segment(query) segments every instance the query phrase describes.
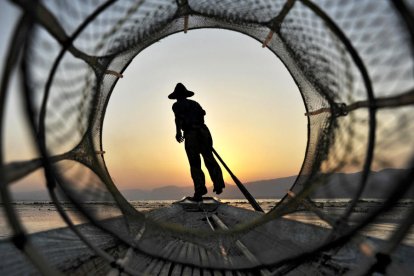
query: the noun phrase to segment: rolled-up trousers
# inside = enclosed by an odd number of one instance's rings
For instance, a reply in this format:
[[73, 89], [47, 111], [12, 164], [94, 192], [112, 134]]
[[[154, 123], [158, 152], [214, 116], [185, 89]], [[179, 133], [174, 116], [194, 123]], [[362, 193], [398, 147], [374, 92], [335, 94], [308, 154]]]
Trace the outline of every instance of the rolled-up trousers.
[[205, 180], [205, 176], [201, 168], [201, 162], [200, 153], [203, 157], [205, 166], [208, 170], [215, 189], [220, 188], [224, 188], [225, 184], [223, 178], [221, 168], [213, 156], [212, 149], [213, 141], [209, 129], [205, 126], [184, 131], [186, 153], [190, 164], [191, 175], [194, 183], [195, 193], [200, 195], [206, 193]]

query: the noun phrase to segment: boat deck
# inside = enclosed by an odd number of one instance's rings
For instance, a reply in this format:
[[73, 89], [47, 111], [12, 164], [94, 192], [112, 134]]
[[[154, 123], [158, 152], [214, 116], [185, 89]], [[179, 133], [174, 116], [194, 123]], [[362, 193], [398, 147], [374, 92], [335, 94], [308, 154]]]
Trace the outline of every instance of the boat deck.
[[[180, 239], [175, 235], [170, 235], [168, 231], [151, 234], [149, 228], [140, 230], [136, 238], [137, 244], [149, 249], [153, 244], [155, 254], [147, 254], [128, 247], [112, 236], [93, 226], [87, 224], [78, 226], [87, 239], [95, 245], [116, 257], [119, 263], [140, 274], [155, 275], [265, 275], [277, 273], [288, 275], [313, 275], [341, 273], [365, 264], [372, 263], [372, 257], [366, 256], [359, 251], [359, 244], [368, 238], [357, 237], [338, 250], [317, 254], [300, 262], [281, 262], [284, 258], [297, 256], [301, 252], [307, 251], [320, 245], [328, 235], [330, 229], [286, 219], [279, 218], [250, 229], [229, 242], [224, 239], [222, 243], [215, 240]], [[183, 226], [188, 229], [200, 230], [206, 233], [231, 229], [247, 222], [260, 218], [264, 214], [223, 204], [213, 199], [208, 199], [200, 204], [184, 200], [168, 207], [154, 210], [146, 213], [147, 217], [157, 222]], [[91, 250], [68, 228], [62, 228], [30, 235], [34, 246], [48, 260], [49, 264], [66, 274], [80, 274], [119, 275], [123, 273], [106, 262]], [[8, 241], [1, 241], [0, 246], [0, 275], [10, 275], [37, 274], [36, 268]], [[393, 257], [398, 265], [391, 264], [387, 269], [400, 272], [414, 272], [414, 265], [410, 263], [410, 256], [414, 256], [414, 248], [401, 245]], [[109, 220], [113, 227], [122, 223], [119, 218]], [[369, 238], [370, 242], [380, 244], [380, 240]]]

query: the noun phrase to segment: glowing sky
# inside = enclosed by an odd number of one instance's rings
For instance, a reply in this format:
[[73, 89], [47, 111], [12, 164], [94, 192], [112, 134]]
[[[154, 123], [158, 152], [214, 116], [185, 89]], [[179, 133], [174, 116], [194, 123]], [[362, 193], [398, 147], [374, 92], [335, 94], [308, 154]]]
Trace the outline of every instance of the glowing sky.
[[[249, 181], [294, 175], [298, 173], [303, 160], [306, 144], [306, 120], [303, 102], [297, 88], [285, 67], [275, 55], [267, 49], [262, 49], [260, 43], [242, 34], [223, 30], [192, 30], [186, 34], [182, 33], [170, 36], [151, 46], [138, 55], [124, 73], [124, 78], [119, 81], [112, 95], [105, 118], [103, 143], [106, 161], [111, 174], [117, 184], [129, 188], [145, 188], [162, 186], [168, 184], [181, 185], [192, 185], [188, 163], [183, 144], [178, 144], [174, 138], [175, 134], [174, 115], [170, 107], [175, 102], [166, 98], [173, 90], [177, 82], [181, 82], [190, 90], [195, 92], [193, 99], [199, 102], [206, 111], [206, 122], [213, 136], [214, 146], [236, 175], [243, 181]], [[230, 182], [230, 177], [225, 173], [225, 181]]]

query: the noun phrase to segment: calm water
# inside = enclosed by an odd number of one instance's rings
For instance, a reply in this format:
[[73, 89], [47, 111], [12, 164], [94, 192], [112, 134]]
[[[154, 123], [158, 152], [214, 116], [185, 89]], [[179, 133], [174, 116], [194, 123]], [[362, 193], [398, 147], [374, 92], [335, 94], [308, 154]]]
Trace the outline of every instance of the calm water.
[[[28, 232], [33, 233], [63, 227], [67, 226], [57, 213], [53, 204], [49, 202], [20, 202], [13, 205], [19, 216], [22, 223]], [[364, 229], [364, 234], [380, 238], [386, 238], [391, 234], [405, 214], [407, 210], [412, 205], [412, 201], [410, 204], [403, 204], [399, 206], [392, 212], [385, 214], [367, 229]], [[89, 210], [95, 213], [98, 217], [103, 219], [121, 215], [118, 209], [111, 204], [99, 203], [92, 203], [87, 205]], [[298, 212], [285, 216], [285, 218], [329, 228], [330, 226], [312, 213], [306, 212]], [[131, 201], [132, 205], [138, 210], [144, 212], [154, 209], [170, 206], [175, 200], [158, 200], [154, 201]], [[338, 201], [329, 203], [321, 201], [325, 205], [325, 209], [329, 209], [329, 213], [334, 216], [338, 216], [343, 213], [345, 201]], [[0, 204], [0, 240], [10, 236], [11, 232], [4, 213], [3, 207]], [[70, 216], [75, 224], [85, 223], [85, 219], [70, 205], [66, 204], [64, 208]], [[355, 222], [362, 219], [371, 206], [370, 204], [365, 204], [354, 211], [351, 221]], [[252, 209], [246, 200], [220, 200], [230, 205], [248, 209]], [[276, 200], [258, 200], [259, 203], [266, 212], [273, 208], [277, 202]], [[407, 237], [403, 243], [414, 245], [414, 230]]]

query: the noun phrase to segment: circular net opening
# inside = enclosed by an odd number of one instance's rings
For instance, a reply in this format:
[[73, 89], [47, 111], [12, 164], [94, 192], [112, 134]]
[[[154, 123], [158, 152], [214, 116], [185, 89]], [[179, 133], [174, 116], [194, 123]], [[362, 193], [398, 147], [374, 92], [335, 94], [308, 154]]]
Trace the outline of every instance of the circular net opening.
[[[244, 182], [255, 199], [259, 200], [263, 209], [268, 210], [275, 205], [276, 199], [280, 199], [292, 185], [303, 161], [307, 135], [305, 111], [302, 99], [290, 74], [273, 53], [260, 47], [256, 41], [244, 35], [229, 31], [208, 29], [188, 32], [170, 36], [142, 51], [123, 73], [124, 77], [117, 85], [111, 95], [105, 117], [103, 131], [103, 146], [105, 150], [105, 161], [112, 178], [123, 195], [129, 200], [175, 200], [194, 193], [190, 170], [184, 144], [178, 144], [174, 137], [176, 131], [172, 109], [173, 101], [167, 98], [178, 80], [197, 93], [189, 99], [199, 102], [206, 113], [205, 120], [213, 137], [213, 146], [235, 174]], [[251, 208], [225, 168], [221, 167], [226, 186], [220, 199], [231, 199], [229, 203]], [[213, 185], [203, 161], [202, 165], [208, 190], [207, 196], [213, 196]], [[257, 187], [254, 191], [249, 187]]]

